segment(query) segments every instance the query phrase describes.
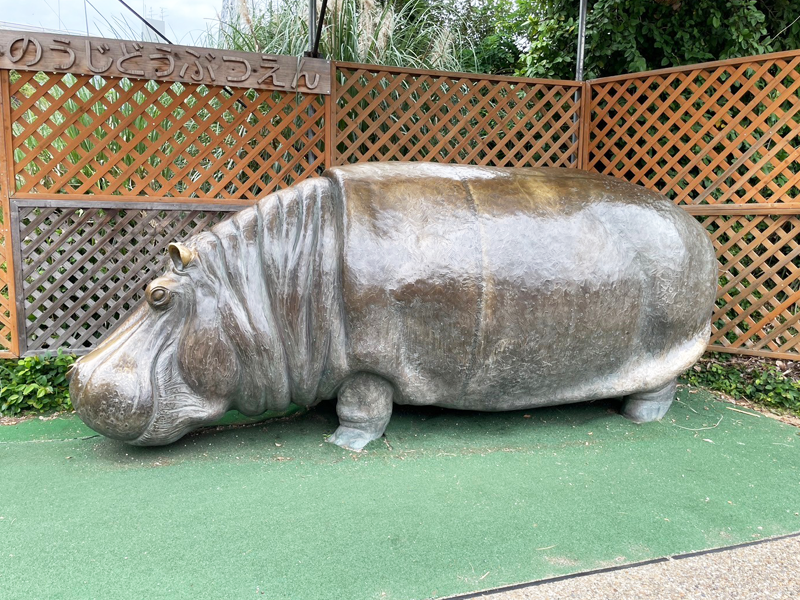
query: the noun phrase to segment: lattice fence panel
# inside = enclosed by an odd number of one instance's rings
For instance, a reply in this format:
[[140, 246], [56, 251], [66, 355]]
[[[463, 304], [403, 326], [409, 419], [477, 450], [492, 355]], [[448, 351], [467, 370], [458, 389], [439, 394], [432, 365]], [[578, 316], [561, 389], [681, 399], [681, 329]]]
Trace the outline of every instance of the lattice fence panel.
[[719, 215], [699, 218], [714, 240], [720, 267], [720, 273], [717, 306], [713, 318], [712, 346], [730, 349], [743, 349], [774, 353], [797, 354], [800, 343], [800, 239], [800, 217], [793, 215], [784, 216], [776, 215], [744, 216]]
[[630, 78], [591, 82], [591, 121], [588, 133], [588, 169], [612, 175], [664, 192], [678, 204], [771, 203], [799, 201], [800, 192], [800, 56], [774, 58]]
[[25, 327], [24, 334], [28, 352], [62, 347], [79, 350], [91, 347], [142, 299], [144, 286], [164, 270], [164, 257], [167, 244], [185, 238], [211, 226], [230, 213], [221, 211], [91, 208], [41, 208], [25, 206], [18, 209], [21, 246], [21, 282]]
[[8, 263], [11, 259], [11, 252], [7, 245], [6, 227], [8, 223], [8, 217], [0, 210], [0, 357], [10, 357], [12, 345], [11, 337], [12, 333], [11, 316], [11, 307], [10, 303], [14, 300], [9, 298], [8, 273]]
[[341, 67], [337, 69], [337, 122], [335, 128], [335, 163], [340, 164], [368, 161], [415, 160], [450, 163], [504, 166], [577, 166], [574, 161], [578, 151], [579, 109], [573, 98], [577, 86], [563, 85], [525, 80], [508, 81], [455, 74], [409, 73], [366, 67]]
[[323, 102], [321, 96], [235, 89], [230, 93], [221, 87], [138, 80], [11, 71], [11, 102], [14, 166], [17, 192], [254, 199], [281, 187], [288, 186], [322, 169], [325, 154]]

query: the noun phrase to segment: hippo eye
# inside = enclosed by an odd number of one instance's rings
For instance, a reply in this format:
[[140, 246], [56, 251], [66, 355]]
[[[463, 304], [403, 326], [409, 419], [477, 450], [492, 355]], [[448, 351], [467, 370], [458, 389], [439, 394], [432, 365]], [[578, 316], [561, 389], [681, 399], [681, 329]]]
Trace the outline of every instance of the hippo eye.
[[162, 307], [168, 304], [171, 298], [171, 293], [165, 287], [155, 287], [149, 291], [148, 298], [152, 307]]

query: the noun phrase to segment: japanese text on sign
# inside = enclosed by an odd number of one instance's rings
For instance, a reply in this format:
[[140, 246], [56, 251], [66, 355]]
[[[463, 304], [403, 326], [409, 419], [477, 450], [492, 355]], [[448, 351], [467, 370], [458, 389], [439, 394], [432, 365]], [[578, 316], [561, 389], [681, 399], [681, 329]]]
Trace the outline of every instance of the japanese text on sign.
[[98, 38], [11, 31], [0, 31], [0, 68], [26, 70], [67, 72], [92, 75], [164, 80], [198, 84], [230, 86], [322, 94], [330, 94], [330, 63], [322, 59], [300, 58], [224, 50]]

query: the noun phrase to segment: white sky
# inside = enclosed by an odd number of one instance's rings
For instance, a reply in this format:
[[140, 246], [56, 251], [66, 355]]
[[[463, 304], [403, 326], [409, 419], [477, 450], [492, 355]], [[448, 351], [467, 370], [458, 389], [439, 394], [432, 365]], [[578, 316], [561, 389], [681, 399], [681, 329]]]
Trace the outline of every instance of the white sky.
[[[126, 32], [125, 37], [130, 39], [128, 32], [134, 32], [138, 40], [143, 24], [117, 0], [0, 0], [0, 29], [40, 29], [57, 30], [85, 36], [88, 22], [89, 35], [114, 37], [111, 27], [120, 32]], [[129, 5], [144, 16], [160, 19], [163, 8], [166, 25], [165, 35], [174, 43], [190, 45], [199, 44], [207, 28], [216, 29], [218, 15], [222, 9], [222, 0], [165, 0], [159, 1], [125, 0]]]

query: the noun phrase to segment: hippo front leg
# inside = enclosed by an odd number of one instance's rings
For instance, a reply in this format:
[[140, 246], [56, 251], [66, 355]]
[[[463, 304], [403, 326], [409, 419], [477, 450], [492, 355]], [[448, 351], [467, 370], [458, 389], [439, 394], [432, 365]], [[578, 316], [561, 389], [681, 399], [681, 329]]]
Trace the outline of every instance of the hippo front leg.
[[391, 384], [383, 378], [373, 374], [361, 373], [354, 376], [345, 383], [338, 394], [337, 409], [340, 425], [328, 441], [350, 450], [361, 450], [369, 442], [380, 437], [388, 424], [391, 416], [393, 388]]

